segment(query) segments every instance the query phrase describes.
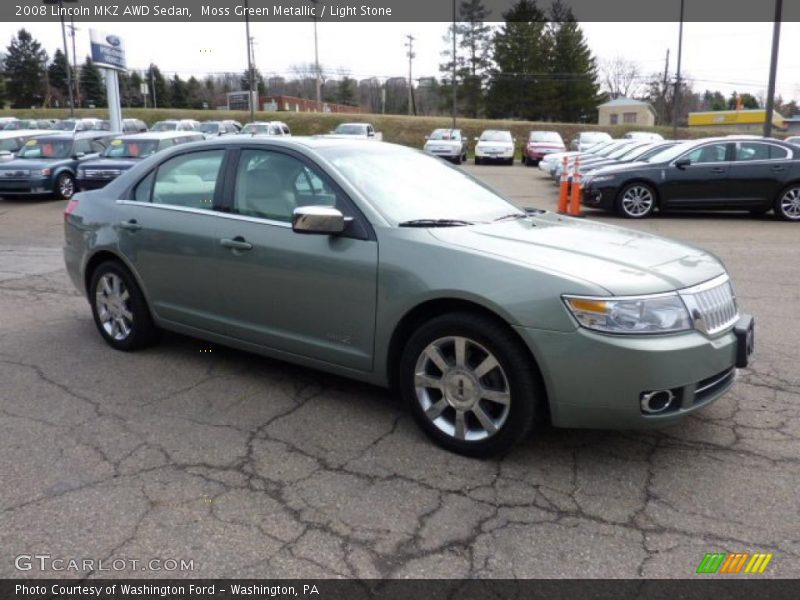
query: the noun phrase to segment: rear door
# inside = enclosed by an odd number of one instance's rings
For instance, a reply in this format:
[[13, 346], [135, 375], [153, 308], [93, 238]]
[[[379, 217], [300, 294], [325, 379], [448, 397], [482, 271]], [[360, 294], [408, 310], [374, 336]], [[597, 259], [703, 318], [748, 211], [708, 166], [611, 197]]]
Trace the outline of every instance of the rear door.
[[752, 208], [769, 207], [782, 188], [789, 168], [790, 151], [782, 146], [760, 141], [743, 141], [735, 143], [735, 155], [729, 171], [729, 202], [732, 207]]
[[[662, 170], [662, 182], [659, 189], [662, 206], [673, 209], [688, 208], [714, 208], [726, 205], [728, 193], [728, 176], [734, 144], [729, 142], [713, 142], [696, 147], [675, 160]], [[679, 167], [674, 165], [683, 159], [690, 159], [690, 164]]]

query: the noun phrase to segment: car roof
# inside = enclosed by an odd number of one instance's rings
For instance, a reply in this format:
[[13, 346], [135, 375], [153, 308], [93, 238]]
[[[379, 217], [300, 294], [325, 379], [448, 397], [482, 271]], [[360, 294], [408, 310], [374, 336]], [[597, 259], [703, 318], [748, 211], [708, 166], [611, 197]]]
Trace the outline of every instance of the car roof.
[[52, 134], [47, 133], [37, 137], [43, 138], [63, 140], [72, 141], [70, 140], [95, 139], [113, 136], [109, 131], [100, 131], [96, 130], [92, 131], [85, 131], [73, 133], [69, 132], [59, 132], [55, 129]]
[[114, 139], [119, 139], [135, 141], [144, 140], [157, 140], [179, 138], [194, 135], [202, 135], [201, 133], [188, 131], [171, 131], [157, 132], [147, 131], [149, 132], [133, 133], [118, 136]]
[[270, 146], [279, 146], [289, 148], [307, 148], [312, 150], [330, 148], [353, 149], [375, 149], [376, 144], [380, 146], [390, 146], [406, 149], [410, 152], [416, 151], [405, 146], [370, 140], [339, 138], [333, 138], [323, 135], [319, 136], [227, 136], [217, 137], [211, 140], [199, 141], [175, 147], [184, 149], [204, 147], [216, 147], [235, 146], [243, 143]]

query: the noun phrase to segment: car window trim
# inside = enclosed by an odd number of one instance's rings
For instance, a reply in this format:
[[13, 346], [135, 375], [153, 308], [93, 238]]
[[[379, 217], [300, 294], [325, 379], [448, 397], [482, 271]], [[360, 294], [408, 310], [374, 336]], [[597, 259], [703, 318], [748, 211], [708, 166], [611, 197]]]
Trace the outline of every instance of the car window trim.
[[352, 232], [345, 232], [338, 236], [367, 241], [377, 241], [377, 237], [371, 224], [357, 205], [350, 197], [328, 174], [323, 167], [303, 154], [290, 148], [265, 144], [243, 143], [235, 147], [236, 151], [235, 159], [231, 158], [230, 165], [226, 175], [226, 184], [223, 195], [223, 202], [220, 210], [222, 214], [249, 218], [257, 222], [286, 225], [291, 228], [291, 223], [264, 218], [250, 217], [232, 212], [235, 193], [236, 175], [242, 150], [258, 150], [283, 154], [297, 160], [302, 164], [316, 173], [324, 183], [328, 184], [347, 206], [353, 218], [353, 224], [347, 229], [352, 229]]
[[695, 146], [683, 154], [672, 160], [669, 164], [669, 166], [674, 166], [680, 160], [699, 149], [711, 146], [722, 144], [726, 146], [725, 159], [721, 161], [701, 162], [693, 162], [688, 166], [707, 165], [716, 165], [734, 162], [733, 157], [731, 157], [732, 152], [735, 158], [735, 145], [731, 142], [725, 142], [715, 141]]
[[[753, 141], [747, 140], [749, 141], [737, 141], [735, 145], [734, 156], [733, 162], [750, 164], [767, 162], [784, 161], [791, 160], [793, 156], [792, 150], [780, 145], [773, 143], [759, 140]], [[786, 154], [782, 157], [751, 160], [741, 159], [736, 158], [738, 154], [741, 144], [759, 144], [773, 148], [779, 148]]]

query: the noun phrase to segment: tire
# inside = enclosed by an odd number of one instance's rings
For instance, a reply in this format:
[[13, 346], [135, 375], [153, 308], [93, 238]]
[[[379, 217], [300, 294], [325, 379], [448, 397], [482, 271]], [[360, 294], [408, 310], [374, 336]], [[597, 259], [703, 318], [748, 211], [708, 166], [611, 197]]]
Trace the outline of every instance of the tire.
[[453, 163], [457, 165], [460, 165], [462, 161], [462, 158], [460, 154], [453, 159], [452, 160]]
[[770, 208], [759, 208], [755, 209], [751, 209], [749, 210], [749, 214], [754, 217], [760, 217], [764, 215], [768, 212], [769, 212]]
[[796, 222], [800, 222], [800, 183], [794, 183], [782, 190], [774, 202], [773, 209], [776, 216], [782, 220]]
[[627, 185], [622, 189], [618, 195], [616, 202], [616, 211], [620, 216], [633, 219], [640, 219], [648, 217], [652, 215], [656, 207], [657, 199], [656, 193], [652, 186], [640, 182], [636, 182]]
[[480, 165], [482, 161], [481, 160], [480, 158], [476, 156], [474, 160], [475, 161], [475, 165]]
[[105, 261], [93, 271], [89, 287], [89, 298], [95, 323], [102, 337], [112, 348], [122, 351], [132, 351], [146, 347], [157, 341], [159, 331], [153, 321], [145, 299], [136, 281], [127, 269], [117, 261]]
[[[437, 317], [423, 324], [411, 335], [402, 353], [397, 380], [404, 400], [408, 402], [417, 423], [432, 440], [445, 449], [470, 457], [486, 457], [506, 452], [529, 433], [538, 415], [543, 415], [544, 397], [537, 370], [524, 347], [511, 330], [492, 319], [471, 313], [455, 313]], [[486, 362], [494, 358], [494, 366]], [[482, 394], [492, 394], [491, 400]]]
[[513, 166], [514, 162], [515, 162], [513, 157], [506, 160], [506, 165], [509, 166]]
[[57, 177], [54, 190], [55, 195], [60, 199], [65, 200], [69, 200], [74, 194], [76, 190], [76, 186], [74, 178], [70, 173], [64, 172]]

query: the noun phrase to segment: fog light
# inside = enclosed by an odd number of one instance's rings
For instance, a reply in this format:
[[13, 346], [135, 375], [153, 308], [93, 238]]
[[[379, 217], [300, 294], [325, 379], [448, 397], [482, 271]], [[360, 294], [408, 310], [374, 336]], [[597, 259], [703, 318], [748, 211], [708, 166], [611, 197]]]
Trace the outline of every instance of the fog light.
[[642, 393], [640, 400], [641, 409], [644, 413], [651, 414], [659, 414], [669, 409], [675, 399], [675, 394], [670, 390], [656, 390]]

